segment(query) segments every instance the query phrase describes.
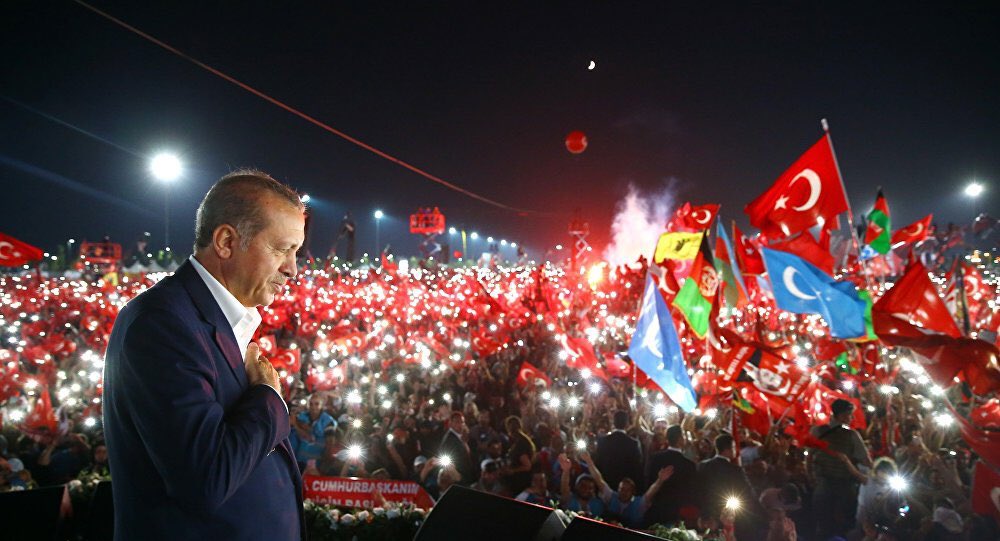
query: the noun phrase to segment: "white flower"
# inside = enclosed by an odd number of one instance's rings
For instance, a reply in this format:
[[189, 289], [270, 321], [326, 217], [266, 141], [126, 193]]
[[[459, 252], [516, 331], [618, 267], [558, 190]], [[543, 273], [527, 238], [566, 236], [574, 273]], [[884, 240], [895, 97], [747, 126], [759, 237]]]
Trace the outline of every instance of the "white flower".
[[375, 507], [372, 511], [375, 516], [382, 516], [386, 514], [385, 508], [381, 507]]
[[340, 523], [346, 525], [350, 525], [354, 523], [356, 519], [353, 515], [348, 513], [349, 514], [345, 514], [340, 517]]
[[423, 508], [415, 507], [412, 512], [422, 518], [426, 515], [426, 511]]
[[394, 519], [399, 517], [401, 513], [399, 509], [397, 508], [391, 508], [386, 511], [386, 517], [389, 519]]
[[357, 513], [357, 518], [359, 522], [367, 522], [368, 519], [371, 514], [368, 510], [363, 510]]

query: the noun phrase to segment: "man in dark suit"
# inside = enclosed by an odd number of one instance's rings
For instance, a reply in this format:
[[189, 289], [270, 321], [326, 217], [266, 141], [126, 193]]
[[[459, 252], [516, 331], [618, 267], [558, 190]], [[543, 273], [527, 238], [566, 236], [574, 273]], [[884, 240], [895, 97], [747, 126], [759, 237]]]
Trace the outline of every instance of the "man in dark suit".
[[696, 503], [696, 489], [695, 485], [696, 469], [695, 463], [684, 455], [682, 449], [685, 440], [682, 428], [678, 425], [673, 425], [668, 428], [666, 433], [668, 448], [653, 454], [646, 463], [645, 478], [647, 486], [656, 481], [661, 468], [673, 466], [673, 473], [662, 485], [645, 516], [646, 524], [673, 524], [686, 517], [692, 519], [691, 527], [697, 526], [693, 521], [696, 517], [693, 507]]
[[613, 413], [612, 422], [614, 429], [608, 434], [598, 438], [595, 456], [595, 464], [602, 473], [605, 481], [610, 487], [617, 488], [622, 479], [629, 478], [636, 484], [640, 491], [644, 486], [642, 454], [640, 445], [637, 439], [631, 437], [624, 431], [629, 422], [629, 415], [627, 411], [617, 410]]
[[731, 434], [723, 433], [715, 438], [716, 455], [699, 463], [697, 471], [697, 483], [700, 490], [702, 516], [719, 520], [729, 500], [735, 501], [738, 506], [735, 513], [736, 532], [737, 538], [751, 540], [760, 538], [761, 528], [766, 529], [761, 510], [753, 489], [744, 471], [736, 462], [736, 448]]
[[461, 483], [468, 485], [473, 483], [477, 477], [470, 449], [467, 442], [469, 431], [464, 418], [464, 414], [460, 411], [453, 411], [449, 418], [449, 427], [443, 438], [438, 450], [438, 457], [448, 456], [456, 470], [461, 476]]
[[212, 187], [197, 210], [194, 255], [171, 276], [135, 298], [118, 314], [107, 350], [104, 383], [104, 423], [113, 479], [116, 540], [217, 540], [226, 539], [297, 540], [305, 537], [301, 477], [287, 439], [290, 430], [288, 409], [280, 395], [278, 374], [250, 340], [261, 320], [256, 306], [270, 304], [296, 272], [295, 254], [304, 240], [304, 208], [294, 190], [257, 171], [239, 171], [225, 176]]

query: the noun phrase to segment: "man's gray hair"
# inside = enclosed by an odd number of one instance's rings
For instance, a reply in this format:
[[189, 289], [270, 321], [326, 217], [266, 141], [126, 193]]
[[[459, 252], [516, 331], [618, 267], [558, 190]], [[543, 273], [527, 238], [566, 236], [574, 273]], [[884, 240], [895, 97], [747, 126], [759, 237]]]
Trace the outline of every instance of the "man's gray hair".
[[196, 217], [194, 251], [211, 245], [213, 232], [221, 225], [228, 224], [235, 228], [240, 238], [240, 248], [245, 251], [254, 237], [267, 226], [260, 201], [266, 194], [274, 195], [286, 201], [292, 206], [304, 212], [305, 207], [296, 191], [265, 173], [254, 169], [240, 169], [224, 176], [212, 186], [198, 207]]

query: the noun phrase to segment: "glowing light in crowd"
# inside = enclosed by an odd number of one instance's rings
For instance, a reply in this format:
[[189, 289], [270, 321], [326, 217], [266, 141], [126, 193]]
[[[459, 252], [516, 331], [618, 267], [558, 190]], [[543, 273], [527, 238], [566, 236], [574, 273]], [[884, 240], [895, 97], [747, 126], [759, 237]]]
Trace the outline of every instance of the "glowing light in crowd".
[[953, 417], [949, 413], [944, 412], [933, 415], [933, 419], [935, 424], [940, 427], [945, 428], [949, 427], [953, 425], [954, 421]]
[[725, 501], [725, 509], [732, 511], [738, 511], [742, 506], [741, 500], [736, 496], [728, 496]]
[[307, 204], [310, 202], [311, 198], [309, 194], [301, 194], [300, 199], [303, 204]]
[[576, 449], [581, 451], [586, 449], [587, 448], [587, 444], [585, 440], [583, 439], [578, 439], [576, 442]]
[[664, 417], [667, 413], [668, 410], [666, 405], [662, 403], [656, 403], [653, 408], [654, 417]]
[[361, 446], [356, 444], [353, 444], [348, 447], [347, 455], [350, 460], [358, 460], [362, 458], [363, 454], [363, 450]]
[[906, 478], [899, 475], [893, 475], [888, 478], [888, 483], [891, 489], [900, 492], [907, 490], [909, 484]]
[[384, 212], [379, 209], [374, 211], [373, 215], [376, 220], [381, 220], [384, 216]]
[[448, 455], [440, 455], [438, 459], [438, 463], [443, 467], [448, 467], [452, 465], [452, 458]]

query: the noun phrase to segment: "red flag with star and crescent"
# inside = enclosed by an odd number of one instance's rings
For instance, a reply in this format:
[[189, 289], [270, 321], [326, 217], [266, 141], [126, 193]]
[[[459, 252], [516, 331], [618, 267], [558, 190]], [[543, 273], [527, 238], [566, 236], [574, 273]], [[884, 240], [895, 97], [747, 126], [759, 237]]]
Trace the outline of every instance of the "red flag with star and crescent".
[[765, 274], [765, 268], [761, 257], [758, 248], [751, 239], [744, 234], [734, 223], [733, 226], [734, 251], [740, 268], [744, 274], [757, 275]]
[[534, 381], [543, 381], [547, 388], [552, 384], [551, 379], [542, 371], [526, 361], [523, 361], [518, 373], [516, 381], [519, 387], [524, 387]]
[[17, 267], [33, 261], [39, 260], [43, 258], [43, 251], [40, 249], [3, 233], [0, 233], [0, 266]]
[[749, 215], [751, 223], [758, 228], [770, 239], [792, 235], [821, 223], [833, 225], [837, 214], [848, 210], [847, 200], [830, 146], [828, 133], [810, 148], [779, 177], [767, 191], [745, 207], [745, 212]]
[[694, 207], [690, 207], [682, 218], [682, 222], [685, 227], [695, 231], [703, 231], [709, 227], [720, 209], [720, 204], [707, 204]]
[[931, 225], [933, 214], [928, 214], [927, 216], [905, 227], [894, 232], [891, 238], [891, 244], [894, 248], [906, 244], [916, 243], [926, 239], [929, 235], [929, 229]]

